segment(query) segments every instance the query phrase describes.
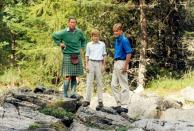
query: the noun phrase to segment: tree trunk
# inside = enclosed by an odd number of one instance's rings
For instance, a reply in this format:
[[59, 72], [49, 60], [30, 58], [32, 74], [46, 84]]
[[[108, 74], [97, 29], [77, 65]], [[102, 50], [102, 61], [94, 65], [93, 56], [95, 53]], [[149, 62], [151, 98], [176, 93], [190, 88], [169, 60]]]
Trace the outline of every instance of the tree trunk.
[[147, 26], [145, 14], [144, 15], [145, 0], [140, 0], [140, 20], [141, 34], [142, 32], [140, 40], [141, 44], [140, 55], [139, 68], [138, 73], [138, 77], [137, 81], [138, 87], [143, 87], [144, 89], [145, 85], [145, 80], [146, 66], [147, 62], [146, 61], [146, 57], [147, 41], [147, 28], [146, 28]]
[[12, 66], [15, 66], [16, 64], [16, 41], [15, 36], [16, 35], [12, 34], [12, 38], [11, 49], [11, 56]]

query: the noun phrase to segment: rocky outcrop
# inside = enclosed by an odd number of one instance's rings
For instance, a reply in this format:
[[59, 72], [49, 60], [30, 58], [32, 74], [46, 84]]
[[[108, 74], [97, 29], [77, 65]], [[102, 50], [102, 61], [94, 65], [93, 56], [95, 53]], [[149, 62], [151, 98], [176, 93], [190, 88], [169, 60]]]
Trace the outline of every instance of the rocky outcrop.
[[183, 98], [188, 101], [194, 101], [194, 94], [193, 96], [194, 92], [194, 87], [189, 86], [181, 90], [181, 93], [180, 93]]
[[[54, 117], [45, 115], [39, 112], [28, 107], [15, 107], [15, 105], [8, 103], [4, 103], [4, 110], [1, 111], [1, 117], [0, 121], [1, 124], [6, 130], [9, 129], [19, 130], [23, 129], [27, 129], [32, 125], [35, 123], [39, 122], [48, 123], [46, 124], [53, 123], [60, 122], [58, 121], [60, 120]], [[7, 127], [7, 129], [5, 128]]]
[[[47, 131], [52, 130], [52, 125], [58, 124], [63, 122], [62, 120], [52, 116], [43, 114], [39, 110], [44, 107], [49, 105], [53, 107], [55, 103], [56, 108], [59, 107], [64, 108], [62, 109], [67, 109], [73, 112], [73, 111], [77, 110], [77, 100], [73, 99], [61, 99], [62, 97], [57, 94], [54, 93], [49, 95], [49, 94], [42, 93], [38, 92], [35, 93], [30, 90], [25, 90], [21, 89], [23, 90], [15, 90], [10, 92], [5, 95], [1, 101], [0, 113], [1, 117], [0, 122], [0, 129], [5, 131], [20, 130], [26, 130], [30, 128], [38, 128], [43, 129]], [[63, 125], [63, 129], [67, 128], [62, 124]]]
[[194, 130], [193, 108], [188, 110], [182, 109], [183, 104], [179, 101], [171, 99], [164, 98], [153, 95], [139, 95], [131, 93], [129, 101], [128, 113], [120, 112], [110, 107], [116, 103], [113, 103], [114, 99], [111, 95], [103, 97], [111, 101], [105, 101], [104, 104], [105, 106], [98, 111], [95, 110], [95, 106], [91, 104], [92, 108], [88, 107], [82, 107], [80, 99], [63, 98], [60, 93], [58, 93], [52, 90], [49, 91], [45, 89], [39, 88], [35, 91], [27, 90], [14, 90], [10, 92], [1, 99], [0, 114], [1, 117], [0, 122], [0, 131], [27, 130], [32, 129], [48, 131], [56, 131], [54, 130], [63, 131], [69, 130], [74, 131], [120, 131], [124, 130], [133, 131], [164, 131], [168, 130], [185, 131], [189, 131]]
[[[151, 94], [144, 95], [146, 94], [140, 95], [131, 92], [130, 95], [130, 96], [128, 108], [128, 115], [132, 117], [133, 118], [140, 118], [142, 119], [147, 118], [156, 119], [160, 119], [161, 116], [163, 112], [170, 108], [181, 109], [183, 105], [182, 101], [177, 100], [168, 98], [164, 98]], [[104, 100], [104, 105], [108, 107], [115, 106], [116, 106], [116, 104], [114, 98], [114, 97], [109, 94], [105, 93], [103, 93], [103, 97], [105, 101]], [[95, 96], [92, 100], [90, 107], [94, 110], [97, 105], [97, 99]]]
[[174, 108], [179, 109], [182, 107], [182, 103], [178, 101], [169, 99], [165, 99], [161, 97], [153, 95], [138, 95], [133, 93], [133, 95], [131, 92], [128, 109], [129, 109], [128, 115], [134, 118], [141, 118], [141, 119], [145, 118], [160, 119], [161, 115], [162, 112], [170, 108]]
[[[104, 111], [96, 111], [90, 108], [86, 107], [80, 107], [77, 113], [76, 114], [76, 118], [75, 116], [74, 122], [71, 127], [71, 130], [77, 131], [75, 130], [79, 129], [79, 126], [83, 126], [83, 123], [86, 127], [91, 128], [95, 128], [103, 130], [115, 130], [124, 127], [130, 127], [130, 123], [129, 120], [123, 117], [115, 112], [110, 113], [112, 109], [107, 107], [105, 107]], [[107, 112], [104, 112], [105, 111]], [[126, 115], [127, 117], [127, 114]]]
[[132, 124], [132, 125], [140, 128], [144, 130], [145, 131], [193, 131], [194, 129], [194, 124], [193, 122], [181, 121], [164, 121], [156, 119], [144, 119], [137, 121]]
[[161, 120], [172, 121], [177, 121], [175, 120], [184, 121], [189, 121], [194, 122], [194, 108], [190, 109], [177, 109], [171, 108], [163, 112], [162, 113], [162, 114], [160, 118]]
[[[71, 131], [94, 131], [92, 130], [99, 131], [103, 130], [116, 131], [122, 130], [135, 131], [166, 131], [170, 130], [175, 131], [189, 131], [194, 130], [194, 123], [190, 122], [182, 121], [164, 121], [156, 119], [133, 119], [129, 116], [125, 114], [113, 114], [102, 111], [97, 111], [93, 110], [90, 108], [81, 107], [76, 114], [76, 116], [73, 123], [70, 128]], [[106, 110], [109, 108], [105, 107], [107, 108]]]

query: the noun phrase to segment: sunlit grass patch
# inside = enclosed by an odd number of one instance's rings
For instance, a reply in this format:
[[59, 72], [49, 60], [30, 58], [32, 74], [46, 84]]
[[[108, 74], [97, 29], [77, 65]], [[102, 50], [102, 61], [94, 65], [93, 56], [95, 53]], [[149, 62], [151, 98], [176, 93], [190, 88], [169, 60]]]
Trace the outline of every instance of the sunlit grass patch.
[[10, 70], [5, 71], [3, 75], [0, 76], [0, 85], [14, 85], [18, 83], [21, 78], [20, 77], [17, 71], [13, 69], [8, 69]]
[[194, 71], [190, 72], [184, 75], [182, 78], [178, 79], [166, 77], [160, 78], [156, 80], [151, 81], [148, 85], [147, 91], [156, 92], [156, 93], [161, 95], [165, 95], [169, 94], [173, 92], [177, 92], [184, 88], [188, 86], [194, 87]]

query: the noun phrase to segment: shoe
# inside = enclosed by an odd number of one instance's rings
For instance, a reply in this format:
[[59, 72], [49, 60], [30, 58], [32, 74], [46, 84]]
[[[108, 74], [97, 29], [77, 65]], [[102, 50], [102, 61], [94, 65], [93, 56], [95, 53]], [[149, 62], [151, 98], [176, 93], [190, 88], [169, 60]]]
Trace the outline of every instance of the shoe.
[[115, 110], [117, 110], [121, 108], [121, 106], [112, 106], [111, 108]]
[[85, 100], [82, 104], [83, 107], [86, 107], [90, 105], [90, 102], [86, 101]]
[[123, 112], [128, 113], [128, 109], [126, 108], [120, 107], [122, 106], [115, 106], [117, 107], [112, 107], [112, 109], [116, 110], [118, 114], [121, 114]]
[[103, 102], [99, 102], [98, 105], [99, 107], [103, 107]]
[[70, 98], [75, 99], [78, 97], [74, 94], [70, 96]]
[[120, 113], [121, 112], [128, 113], [128, 109], [126, 108], [121, 107]]
[[97, 107], [96, 105], [96, 109], [97, 111], [101, 110], [101, 109], [103, 106], [103, 102], [99, 102], [98, 105]]
[[78, 100], [78, 101], [83, 98], [83, 96], [76, 94], [72, 94], [70, 97], [70, 98]]

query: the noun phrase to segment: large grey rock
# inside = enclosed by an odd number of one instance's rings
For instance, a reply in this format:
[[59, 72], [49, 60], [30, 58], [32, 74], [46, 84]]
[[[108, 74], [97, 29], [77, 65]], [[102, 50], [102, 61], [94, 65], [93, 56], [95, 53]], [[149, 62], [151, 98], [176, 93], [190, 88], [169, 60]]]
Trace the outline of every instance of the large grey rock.
[[174, 100], [165, 99], [161, 97], [153, 95], [144, 95], [132, 94], [131, 92], [130, 96], [128, 110], [128, 115], [133, 118], [160, 118], [161, 112], [167, 110], [165, 109], [174, 108], [181, 108], [182, 104]]
[[1, 103], [0, 110], [0, 115], [1, 119], [0, 120], [0, 124], [1, 130], [9, 131], [10, 130], [26, 130], [28, 129], [30, 125], [34, 125], [34, 123], [39, 123], [39, 124], [41, 128], [37, 129], [38, 130], [54, 130], [50, 128], [50, 125], [54, 123], [59, 123], [62, 121], [61, 120], [51, 116], [43, 114], [38, 111], [38, 109], [44, 106], [49, 105], [58, 104], [55, 106], [61, 106], [61, 107], [75, 110], [77, 108], [76, 101], [72, 99], [65, 99], [65, 100], [60, 97], [56, 95], [40, 94], [38, 93], [36, 94], [30, 91], [26, 91], [22, 92], [13, 90], [11, 93], [6, 94], [6, 95]]
[[194, 122], [194, 108], [192, 109], [177, 109], [171, 108], [162, 113], [161, 118], [159, 119], [164, 120], [173, 121], [177, 120], [186, 121]]
[[[189, 110], [182, 110], [181, 108], [182, 104], [178, 101], [164, 98], [152, 95], [137, 95], [131, 93], [131, 96], [129, 100], [129, 110], [128, 114], [123, 113], [119, 114], [109, 107], [115, 105], [114, 97], [106, 94], [104, 98], [111, 99], [111, 103], [108, 103], [108, 101], [104, 101], [105, 106], [101, 111], [97, 111], [87, 107], [80, 107], [76, 114], [75, 118], [72, 125], [71, 124], [70, 130], [75, 131], [102, 131], [107, 130], [111, 131], [116, 130], [141, 131], [152, 130], [161, 131], [176, 130], [193, 131], [194, 123], [192, 123], [194, 114], [193, 113], [193, 109]], [[35, 94], [30, 91], [18, 92], [20, 91], [14, 91], [10, 94], [6, 95], [1, 102], [0, 111], [0, 117], [3, 119], [0, 119], [0, 130], [4, 131], [21, 130], [26, 129], [31, 125], [35, 123], [44, 123], [44, 126], [38, 130], [54, 130], [48, 127], [52, 123], [59, 122], [60, 120], [54, 117], [42, 114], [37, 110], [41, 107], [50, 104], [48, 105], [56, 104], [55, 107], [61, 107], [72, 110], [72, 111], [76, 111], [79, 106], [78, 101], [74, 99], [61, 99], [61, 97], [57, 95], [53, 95], [43, 94], [37, 93]], [[157, 120], [152, 118], [160, 118], [163, 120]], [[185, 116], [180, 116], [185, 113]], [[186, 122], [187, 119], [191, 122]], [[91, 106], [94, 108], [96, 106]]]
[[16, 108], [15, 105], [9, 103], [5, 103], [4, 106], [4, 110], [2, 111], [0, 111], [1, 117], [0, 121], [0, 125], [3, 127], [7, 127], [8, 130], [10, 128], [15, 130], [28, 129], [30, 125], [32, 125], [37, 122], [40, 121], [44, 122], [45, 123], [54, 123], [59, 121], [60, 120], [56, 118], [51, 116], [45, 115], [39, 112], [28, 107], [24, 107], [20, 108], [21, 107]]
[[[168, 98], [164, 98], [151, 94], [146, 94], [148, 95], [143, 94], [141, 95], [130, 92], [130, 96], [128, 110], [128, 115], [132, 118], [157, 118], [159, 119], [161, 115], [162, 112], [170, 108], [176, 108], [178, 109], [182, 107], [182, 105], [181, 101], [176, 101], [178, 100]], [[115, 106], [116, 106], [116, 103], [114, 97], [109, 94], [105, 93], [103, 93], [104, 103], [104, 105], [108, 107]], [[95, 109], [98, 104], [97, 97], [93, 97], [91, 102], [90, 107], [93, 109]]]
[[[117, 130], [116, 129], [108, 130], [99, 129], [92, 127], [94, 128], [90, 127], [89, 127], [83, 124], [79, 124], [81, 123], [75, 121], [72, 125], [70, 129], [72, 131], [122, 131], [121, 128], [122, 129], [121, 127], [120, 130], [119, 129]], [[130, 128], [132, 129], [127, 129], [127, 131], [145, 131], [143, 129], [139, 128]], [[126, 131], [126, 129], [123, 130], [124, 131]]]
[[128, 131], [146, 131], [144, 129], [140, 128], [133, 128], [131, 129], [126, 130]]
[[36, 94], [32, 92], [25, 92], [13, 91], [12, 94], [11, 98], [12, 97], [21, 101], [27, 101], [31, 103], [35, 104], [39, 106], [44, 106], [54, 101], [55, 100], [59, 99], [57, 96], [44, 94]]
[[189, 86], [181, 90], [181, 96], [186, 100], [190, 101], [194, 101], [194, 87], [191, 87]]
[[[129, 127], [130, 125], [129, 121], [121, 116], [119, 115], [115, 115], [100, 111], [96, 111], [90, 108], [86, 107], [80, 107], [77, 113], [76, 114], [75, 121], [73, 122], [78, 122], [78, 123], [86, 125], [86, 126], [95, 128], [105, 130], [111, 130], [116, 129], [120, 127]], [[73, 129], [77, 127], [75, 126], [70, 128]], [[73, 125], [75, 125], [74, 123]]]
[[0, 125], [0, 127], [1, 131], [15, 131], [15, 129], [8, 127], [7, 127]]
[[108, 130], [98, 129], [93, 127], [93, 128], [80, 123], [76, 121], [75, 120], [71, 126], [70, 130], [73, 131], [114, 131], [114, 129], [112, 130]]
[[108, 130], [112, 131], [113, 130], [118, 131], [118, 130], [137, 131], [193, 131], [194, 129], [194, 124], [193, 122], [179, 121], [166, 121], [155, 119], [143, 119], [135, 120], [131, 121], [131, 118], [127, 119], [127, 118], [122, 116], [122, 115], [117, 114], [117, 115], [110, 114], [106, 112], [96, 111], [86, 107], [81, 107], [78, 111], [76, 115], [76, 118], [70, 128], [70, 130], [75, 131], [79, 130], [80, 131], [93, 131]]
[[132, 124], [133, 125], [139, 128], [141, 128], [145, 130], [146, 131], [194, 131], [194, 123], [190, 122], [180, 121], [164, 121], [153, 119], [144, 119], [137, 121]]
[[129, 102], [128, 110], [128, 114], [130, 117], [137, 118], [157, 118], [158, 116], [158, 110], [157, 110], [159, 101], [162, 101], [161, 98], [153, 96], [147, 97], [149, 96], [144, 96], [135, 94], [131, 94]]
[[56, 106], [61, 107], [69, 111], [75, 112], [80, 104], [80, 101], [76, 100], [77, 99], [65, 98], [61, 97], [58, 93], [58, 95], [53, 95], [37, 93], [29, 92], [21, 92], [17, 90], [15, 91], [11, 91], [12, 95], [8, 95], [5, 99], [4, 101], [9, 103], [16, 104], [20, 106], [26, 106], [35, 109], [37, 109], [44, 106], [49, 105], [56, 104]]

